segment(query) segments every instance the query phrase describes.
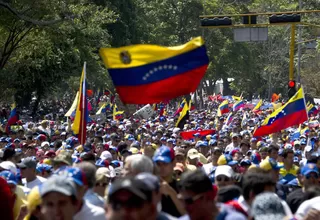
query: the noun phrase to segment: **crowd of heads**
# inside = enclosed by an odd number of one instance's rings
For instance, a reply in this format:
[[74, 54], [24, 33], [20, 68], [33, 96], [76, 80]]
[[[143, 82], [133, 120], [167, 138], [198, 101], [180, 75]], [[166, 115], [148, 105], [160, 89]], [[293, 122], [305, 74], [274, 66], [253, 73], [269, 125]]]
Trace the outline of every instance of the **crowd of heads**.
[[[71, 129], [72, 121], [46, 120], [36, 121], [21, 121], [8, 134], [2, 133], [0, 140], [0, 195], [7, 200], [1, 203], [8, 210], [6, 219], [115, 219], [255, 219], [302, 219], [319, 214], [319, 205], [315, 202], [320, 200], [319, 178], [320, 156], [318, 127], [310, 128], [307, 123], [268, 136], [256, 138], [252, 134], [254, 129], [267, 114], [256, 115], [250, 110], [240, 111], [234, 115], [232, 123], [226, 124], [226, 116], [216, 116], [216, 111], [212, 110], [216, 105], [207, 103], [204, 110], [191, 112], [183, 128], [177, 128], [173, 109], [168, 108], [166, 116], [149, 119], [125, 118], [118, 120], [108, 119], [87, 124], [87, 141], [82, 145]], [[192, 138], [184, 138], [183, 132], [192, 132]], [[242, 120], [246, 113], [246, 121]]]

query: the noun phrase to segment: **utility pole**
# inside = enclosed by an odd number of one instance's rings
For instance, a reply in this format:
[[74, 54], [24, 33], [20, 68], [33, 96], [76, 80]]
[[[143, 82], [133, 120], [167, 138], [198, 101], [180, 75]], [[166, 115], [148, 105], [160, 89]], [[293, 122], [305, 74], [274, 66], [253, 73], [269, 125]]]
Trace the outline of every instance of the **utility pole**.
[[[297, 72], [297, 82], [299, 87], [300, 85], [300, 81], [301, 65], [301, 43], [300, 43], [302, 40], [302, 32], [301, 25], [299, 25], [298, 28], [298, 55]], [[302, 9], [302, 0], [299, 0], [299, 11], [303, 10]]]

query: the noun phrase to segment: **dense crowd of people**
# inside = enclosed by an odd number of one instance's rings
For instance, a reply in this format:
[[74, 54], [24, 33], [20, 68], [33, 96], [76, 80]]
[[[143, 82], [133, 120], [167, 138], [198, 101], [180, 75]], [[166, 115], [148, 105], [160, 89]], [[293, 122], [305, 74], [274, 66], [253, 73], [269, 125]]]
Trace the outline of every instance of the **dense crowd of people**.
[[[232, 121], [227, 123], [227, 115], [217, 116], [217, 103], [206, 103], [206, 109], [191, 111], [183, 129], [176, 127], [177, 116], [173, 117], [175, 110], [168, 108], [165, 116], [147, 119], [123, 118], [119, 120], [107, 119], [103, 123], [93, 122], [87, 125], [87, 142], [82, 146], [71, 130], [71, 120], [65, 121], [54, 120], [22, 121], [7, 134], [3, 132], [0, 138], [0, 208], [2, 212], [1, 219], [24, 219], [28, 220], [63, 219], [97, 220], [102, 219], [155, 219], [159, 220], [170, 219], [194, 220], [199, 219], [237, 220], [248, 219], [261, 220], [320, 219], [320, 194], [319, 179], [320, 157], [319, 126], [309, 126], [308, 122], [268, 136], [256, 138], [251, 135], [256, 127], [270, 111], [263, 111], [258, 114], [249, 109], [234, 112]], [[182, 137], [181, 132], [193, 131], [192, 139]], [[318, 119], [318, 115], [313, 115], [313, 119]], [[210, 130], [210, 135], [202, 132]]]

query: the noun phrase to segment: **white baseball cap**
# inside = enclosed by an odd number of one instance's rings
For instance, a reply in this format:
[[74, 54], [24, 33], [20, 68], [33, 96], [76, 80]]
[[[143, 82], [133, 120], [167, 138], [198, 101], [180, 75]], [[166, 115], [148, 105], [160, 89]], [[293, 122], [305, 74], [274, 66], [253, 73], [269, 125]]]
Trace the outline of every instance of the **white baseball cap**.
[[15, 174], [16, 176], [17, 172], [17, 169], [14, 163], [10, 161], [5, 161], [0, 163], [0, 167], [5, 170], [7, 170]]
[[110, 152], [108, 151], [103, 151], [100, 156], [100, 158], [104, 160], [111, 159], [112, 161], [112, 156]]
[[234, 176], [234, 172], [230, 166], [226, 165], [221, 165], [217, 167], [215, 173], [215, 177], [219, 176], [220, 175], [224, 175], [230, 178], [232, 178]]

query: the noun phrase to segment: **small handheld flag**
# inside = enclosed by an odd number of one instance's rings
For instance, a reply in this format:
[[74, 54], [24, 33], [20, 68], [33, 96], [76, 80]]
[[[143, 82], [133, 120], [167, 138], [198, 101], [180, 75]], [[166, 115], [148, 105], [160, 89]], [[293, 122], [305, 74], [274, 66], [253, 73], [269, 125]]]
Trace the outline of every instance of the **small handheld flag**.
[[179, 127], [182, 131], [183, 129], [183, 128], [186, 122], [189, 118], [189, 107], [187, 102], [186, 101], [181, 112], [180, 113], [179, 117], [176, 124], [176, 127]]
[[164, 100], [171, 99], [194, 92], [197, 88], [207, 69], [209, 61], [203, 39], [200, 36], [186, 43], [186, 44], [174, 47], [165, 47], [157, 45], [134, 45], [117, 48], [100, 48], [100, 54], [107, 68], [122, 102], [126, 104], [139, 104], [158, 103]]
[[220, 105], [219, 104], [217, 116], [222, 116], [224, 114], [229, 112], [230, 111], [229, 108], [229, 104], [228, 100], [223, 101]]
[[10, 126], [14, 125], [15, 124], [16, 124], [19, 119], [19, 117], [17, 113], [16, 105], [14, 102], [11, 107], [11, 110], [10, 115], [8, 119], [8, 121], [6, 127], [6, 133], [8, 134], [10, 131]]
[[262, 99], [259, 100], [259, 101], [253, 109], [253, 111], [255, 111], [259, 110], [263, 103]]

